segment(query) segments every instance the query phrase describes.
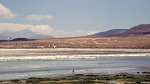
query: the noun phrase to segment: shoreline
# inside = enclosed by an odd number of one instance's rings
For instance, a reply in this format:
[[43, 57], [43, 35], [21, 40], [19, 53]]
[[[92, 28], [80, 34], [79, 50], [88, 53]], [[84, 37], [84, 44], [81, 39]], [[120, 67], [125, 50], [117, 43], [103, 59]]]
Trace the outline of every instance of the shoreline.
[[101, 74], [97, 73], [81, 74], [77, 74], [65, 75], [55, 76], [51, 77], [53, 76], [45, 77], [31, 77], [24, 79], [16, 79], [4, 80], [0, 80], [0, 83], [3, 84], [7, 84], [5, 83], [10, 84], [14, 83], [17, 84], [31, 84], [29, 83], [34, 84], [32, 83], [39, 84], [66, 84], [67, 83], [71, 84], [69, 83], [78, 84], [85, 83], [92, 84], [94, 83], [107, 84], [111, 83], [116, 84], [149, 84], [150, 82], [150, 72], [147, 73], [149, 74], [139, 74], [139, 72], [137, 72], [137, 74], [122, 73], [116, 74]]

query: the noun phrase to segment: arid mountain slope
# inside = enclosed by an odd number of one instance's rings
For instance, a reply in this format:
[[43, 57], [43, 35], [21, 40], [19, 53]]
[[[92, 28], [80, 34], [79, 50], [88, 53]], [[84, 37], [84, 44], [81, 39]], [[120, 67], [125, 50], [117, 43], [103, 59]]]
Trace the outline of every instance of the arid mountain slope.
[[127, 31], [129, 29], [112, 29], [104, 32], [100, 32], [92, 35], [93, 36], [107, 36], [117, 34], [121, 34]]
[[143, 35], [150, 34], [150, 24], [141, 24], [139, 25], [138, 25], [128, 29], [114, 29], [103, 32], [101, 32], [91, 35], [92, 36], [112, 36], [110, 37], [115, 36], [130, 36]]
[[126, 34], [150, 34], [150, 24], [140, 24], [142, 25], [135, 26], [123, 33]]

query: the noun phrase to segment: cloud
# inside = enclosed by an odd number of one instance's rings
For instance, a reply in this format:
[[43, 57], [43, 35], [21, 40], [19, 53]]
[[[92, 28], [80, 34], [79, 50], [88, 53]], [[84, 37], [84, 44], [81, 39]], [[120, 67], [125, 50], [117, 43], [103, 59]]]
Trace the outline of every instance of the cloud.
[[53, 19], [53, 16], [49, 15], [39, 15], [34, 14], [26, 16], [26, 19], [31, 20], [38, 20], [49, 19], [49, 20]]
[[8, 18], [6, 19], [10, 18], [14, 18], [15, 16], [15, 15], [11, 10], [0, 3], [0, 17], [4, 18]]
[[22, 30], [27, 29], [32, 31], [33, 32], [38, 33], [36, 34], [50, 35], [52, 31], [53, 33], [54, 30], [48, 25], [38, 25], [26, 24], [12, 23], [0, 23], [0, 32], [8, 31], [13, 32]]
[[74, 30], [70, 31], [62, 29], [56, 29], [58, 30], [54, 29], [48, 25], [40, 25], [26, 24], [12, 23], [0, 23], [0, 33], [3, 32], [7, 31], [12, 32], [14, 32], [24, 30], [26, 29], [36, 33], [38, 34], [47, 35], [51, 35], [55, 37], [72, 37], [79, 36], [83, 36], [95, 33], [97, 31], [89, 30]]

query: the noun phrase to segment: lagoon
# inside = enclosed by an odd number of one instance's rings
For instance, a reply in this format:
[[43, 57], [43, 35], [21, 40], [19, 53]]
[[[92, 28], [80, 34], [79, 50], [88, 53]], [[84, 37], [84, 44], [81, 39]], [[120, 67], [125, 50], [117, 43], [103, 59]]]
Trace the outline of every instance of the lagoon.
[[106, 74], [127, 73], [146, 72], [150, 72], [150, 50], [146, 49], [0, 49], [0, 78], [1, 80], [14, 79], [24, 78], [35, 77], [41, 77], [54, 76], [72, 74], [73, 69], [75, 74], [84, 73], [95, 73]]

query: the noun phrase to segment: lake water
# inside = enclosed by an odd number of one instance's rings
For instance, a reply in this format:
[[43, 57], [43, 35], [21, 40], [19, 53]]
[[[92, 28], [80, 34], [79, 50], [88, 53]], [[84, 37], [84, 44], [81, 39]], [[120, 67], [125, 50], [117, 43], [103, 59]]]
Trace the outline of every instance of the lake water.
[[74, 69], [76, 74], [77, 73], [100, 73], [105, 74], [105, 73], [109, 74], [116, 73], [124, 72], [133, 73], [146, 71], [150, 71], [150, 50], [121, 49], [0, 49], [0, 79], [9, 79], [22, 78], [39, 76], [40, 77], [49, 76], [69, 74], [72, 74], [72, 70]]

